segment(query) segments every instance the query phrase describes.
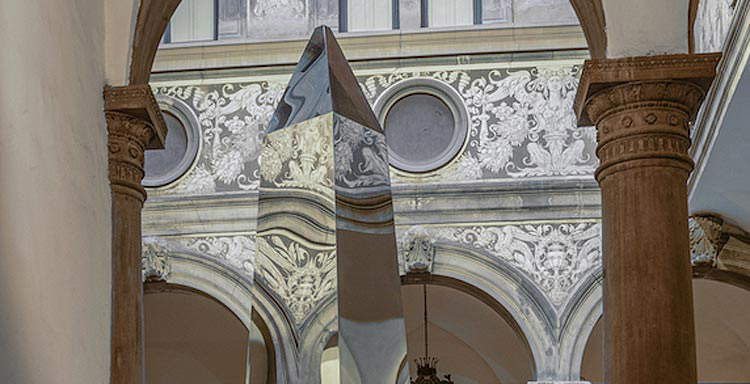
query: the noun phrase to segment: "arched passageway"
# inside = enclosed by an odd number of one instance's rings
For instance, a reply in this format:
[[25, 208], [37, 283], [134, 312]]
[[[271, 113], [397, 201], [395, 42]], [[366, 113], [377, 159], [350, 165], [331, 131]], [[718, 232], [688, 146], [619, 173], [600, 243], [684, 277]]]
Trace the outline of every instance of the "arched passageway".
[[[534, 363], [526, 342], [511, 325], [492, 308], [472, 295], [451, 287], [436, 285], [428, 285], [428, 298], [429, 336], [430, 356], [439, 357], [438, 372], [451, 374], [457, 383], [491, 384], [524, 384], [533, 379]], [[419, 284], [411, 284], [402, 286], [402, 297], [406, 322], [409, 351], [408, 358], [411, 372], [416, 373], [414, 359], [424, 355], [423, 286]]]
[[192, 289], [169, 285], [164, 289], [147, 289], [144, 299], [146, 379], [148, 383], [157, 384], [183, 383], [187, 384], [228, 383], [267, 384], [269, 375], [267, 339], [255, 322], [249, 331], [236, 315], [214, 298]]
[[[697, 361], [699, 383], [750, 383], [750, 292], [731, 284], [707, 279], [693, 279], [693, 287], [695, 314]], [[582, 378], [595, 384], [603, 382], [604, 373], [602, 360], [603, 352], [603, 328], [601, 318], [590, 335], [583, 358], [581, 373]]]

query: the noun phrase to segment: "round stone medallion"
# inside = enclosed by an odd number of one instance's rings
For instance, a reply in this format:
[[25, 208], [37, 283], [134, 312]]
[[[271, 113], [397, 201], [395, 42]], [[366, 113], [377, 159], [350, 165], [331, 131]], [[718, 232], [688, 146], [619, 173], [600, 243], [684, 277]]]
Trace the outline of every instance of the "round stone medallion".
[[389, 149], [389, 160], [392, 166], [402, 171], [412, 173], [423, 173], [436, 170], [450, 162], [463, 148], [467, 135], [468, 124], [464, 107], [455, 91], [445, 84], [431, 79], [410, 79], [399, 83], [388, 89], [376, 102], [375, 110], [384, 128]]
[[142, 185], [149, 187], [160, 187], [173, 182], [181, 177], [190, 167], [197, 156], [199, 135], [197, 121], [189, 107], [179, 101], [169, 98], [158, 98], [164, 119], [168, 129], [164, 150], [148, 150], [145, 154], [145, 174]]

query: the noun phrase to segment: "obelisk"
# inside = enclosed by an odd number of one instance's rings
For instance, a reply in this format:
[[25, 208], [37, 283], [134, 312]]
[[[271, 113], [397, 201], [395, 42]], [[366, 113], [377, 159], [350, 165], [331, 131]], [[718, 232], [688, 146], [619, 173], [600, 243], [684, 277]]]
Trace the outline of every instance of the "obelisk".
[[396, 382], [400, 365], [406, 355], [406, 338], [400, 292], [387, 149], [384, 133], [330, 29], [319, 26], [314, 32], [294, 72], [267, 130], [260, 160], [261, 183], [260, 187], [257, 238], [258, 255], [273, 265], [273, 276], [268, 283], [284, 292], [283, 296], [290, 300], [294, 316], [300, 321], [321, 301], [325, 292], [334, 296], [338, 311], [338, 338], [341, 384], [392, 384]]

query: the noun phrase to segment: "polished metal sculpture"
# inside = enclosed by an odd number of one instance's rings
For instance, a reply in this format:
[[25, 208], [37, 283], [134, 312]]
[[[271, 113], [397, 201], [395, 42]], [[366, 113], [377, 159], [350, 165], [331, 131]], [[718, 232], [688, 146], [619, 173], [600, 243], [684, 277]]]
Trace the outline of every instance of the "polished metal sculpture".
[[406, 338], [401, 301], [386, 141], [383, 133], [329, 27], [319, 27], [314, 32], [294, 72], [267, 130], [260, 159], [261, 179], [259, 201], [257, 245], [260, 270], [259, 276], [285, 300], [294, 321], [303, 328], [310, 314], [335, 299], [338, 311], [338, 337], [341, 382], [349, 384], [394, 384], [406, 352]]

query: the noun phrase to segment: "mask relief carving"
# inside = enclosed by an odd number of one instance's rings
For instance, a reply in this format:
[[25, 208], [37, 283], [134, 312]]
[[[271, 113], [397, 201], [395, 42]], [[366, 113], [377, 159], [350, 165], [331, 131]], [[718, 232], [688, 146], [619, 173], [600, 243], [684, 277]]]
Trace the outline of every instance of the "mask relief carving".
[[422, 226], [414, 226], [405, 232], [401, 241], [401, 261], [403, 272], [408, 273], [432, 272], [432, 268], [436, 251], [435, 247], [435, 243], [428, 232]]
[[169, 263], [169, 255], [170, 251], [167, 246], [157, 241], [148, 239], [144, 239], [142, 249], [142, 276], [144, 281], [152, 280], [165, 281], [171, 272], [171, 267]]

